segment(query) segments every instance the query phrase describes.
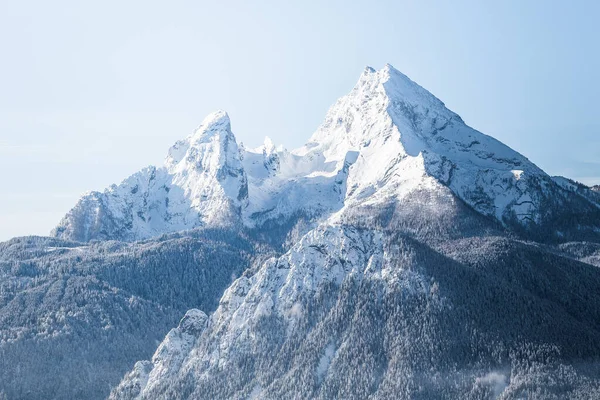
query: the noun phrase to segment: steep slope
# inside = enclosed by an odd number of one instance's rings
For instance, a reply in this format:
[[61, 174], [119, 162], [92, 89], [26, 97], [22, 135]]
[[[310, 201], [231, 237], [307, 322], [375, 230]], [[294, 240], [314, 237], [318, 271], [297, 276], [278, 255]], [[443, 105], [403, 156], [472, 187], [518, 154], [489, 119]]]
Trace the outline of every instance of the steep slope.
[[523, 156], [494, 139], [467, 126], [458, 115], [447, 109], [441, 101], [388, 64], [380, 71], [367, 68], [350, 94], [338, 100], [328, 113], [324, 123], [312, 137], [308, 144], [294, 153], [318, 161], [330, 173], [347, 169], [345, 208], [354, 210], [368, 204], [397, 202], [407, 195], [419, 190], [438, 190], [439, 184], [446, 186], [460, 199], [483, 215], [494, 218], [506, 227], [530, 238], [541, 240], [555, 240], [597, 238], [600, 214], [596, 205], [559, 185], [550, 177]]
[[558, 176], [554, 176], [553, 179], [556, 183], [564, 189], [574, 193], [595, 204], [600, 208], [600, 193], [592, 187], [591, 188], [585, 185], [570, 179], [564, 177]]
[[160, 382], [165, 379], [169, 379], [173, 370], [178, 370], [185, 359], [186, 356], [193, 347], [196, 338], [204, 331], [208, 317], [202, 311], [195, 309], [191, 309], [186, 314], [179, 324], [177, 328], [171, 329], [152, 357], [152, 361], [144, 361], [136, 363], [133, 370], [118, 389], [121, 394], [133, 397], [138, 396], [142, 390], [151, 390], [153, 384]]
[[419, 191], [439, 192], [441, 186], [448, 187], [456, 197], [484, 216], [497, 220], [502, 226], [530, 239], [548, 241], [595, 240], [599, 237], [600, 212], [595, 192], [587, 190], [587, 194], [558, 178], [553, 179], [524, 157], [496, 140], [467, 126], [458, 115], [447, 109], [441, 101], [388, 64], [379, 71], [367, 67], [351, 92], [337, 101], [329, 111], [324, 122], [304, 147], [291, 151], [276, 146], [267, 138], [264, 145], [256, 149], [238, 148], [227, 114], [220, 112], [210, 115], [194, 133], [171, 147], [163, 168], [150, 167], [101, 193], [93, 192], [83, 197], [54, 231], [55, 236], [78, 241], [97, 239], [137, 240], [197, 226], [212, 227], [242, 225], [250, 229], [293, 225], [297, 219], [314, 224], [341, 210], [340, 217], [349, 209], [354, 216], [362, 209], [369, 215], [372, 207], [397, 203]]
[[[215, 311], [195, 334], [183, 334], [180, 327], [171, 332], [150, 361], [140, 362], [110, 394], [113, 399], [263, 398], [430, 399], [596, 398], [600, 393], [600, 270], [593, 265], [600, 224], [600, 212], [593, 194], [547, 174], [517, 152], [468, 126], [439, 100], [389, 65], [379, 71], [367, 68], [352, 91], [331, 107], [324, 122], [304, 147], [290, 152], [266, 142], [260, 149], [244, 150], [243, 161], [249, 184], [249, 201], [243, 220], [254, 229], [273, 219], [285, 218], [300, 209], [295, 196], [304, 192], [308, 209], [315, 210], [312, 227], [285, 254], [250, 268], [228, 288]], [[327, 191], [328, 203], [306, 194]], [[589, 245], [577, 241], [554, 248], [554, 241], [591, 240]], [[517, 240], [518, 236], [545, 244]]]
[[24, 237], [0, 244], [0, 398], [19, 399], [104, 399], [136, 360], [150, 357], [159, 341], [191, 306], [210, 312], [215, 309], [224, 290], [251, 262], [253, 243], [230, 232], [213, 232], [194, 231], [131, 244], [107, 241], [84, 245], [53, 238]]
[[[263, 398], [427, 399], [432, 398], [511, 399], [594, 398], [600, 394], [600, 269], [552, 254], [537, 246], [493, 236], [475, 238], [432, 240], [340, 225], [324, 225], [308, 234], [287, 253], [248, 271], [229, 288], [203, 330], [197, 332], [165, 370], [166, 361], [155, 355], [153, 361], [139, 364], [111, 394], [111, 399]], [[147, 371], [161, 370], [160, 374], [146, 372], [141, 380], [138, 370], [143, 365]], [[159, 348], [169, 347], [170, 337]]]
[[92, 192], [82, 197], [77, 204], [64, 218], [53, 232], [53, 236], [84, 242], [94, 239], [139, 240], [165, 233], [207, 226], [214, 228], [219, 227], [235, 226], [239, 221], [241, 210], [247, 205], [248, 195], [247, 179], [241, 164], [238, 147], [232, 132], [228, 115], [223, 112], [217, 112], [208, 116], [196, 130], [184, 140], [177, 142], [169, 151], [163, 168], [149, 167], [129, 177], [119, 185], [113, 185], [102, 193]]

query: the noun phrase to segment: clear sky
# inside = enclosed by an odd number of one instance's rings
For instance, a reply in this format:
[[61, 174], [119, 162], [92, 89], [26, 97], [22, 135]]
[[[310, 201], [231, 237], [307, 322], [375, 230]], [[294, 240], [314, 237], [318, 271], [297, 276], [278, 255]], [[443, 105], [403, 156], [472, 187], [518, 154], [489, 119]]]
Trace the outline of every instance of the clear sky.
[[0, 240], [24, 234], [47, 234], [85, 190], [101, 190], [145, 166], [160, 164], [169, 146], [192, 131], [208, 112], [221, 108], [229, 112], [237, 139], [249, 146], [258, 146], [266, 135], [289, 148], [300, 146], [314, 131], [335, 99], [350, 90], [367, 64], [379, 69], [388, 62], [436, 95], [471, 126], [502, 141], [527, 156], [550, 174], [566, 175], [589, 184], [600, 182], [600, 131], [599, 112], [600, 30], [597, 19], [600, 12], [599, 1], [278, 1], [19, 1], [0, 1]]

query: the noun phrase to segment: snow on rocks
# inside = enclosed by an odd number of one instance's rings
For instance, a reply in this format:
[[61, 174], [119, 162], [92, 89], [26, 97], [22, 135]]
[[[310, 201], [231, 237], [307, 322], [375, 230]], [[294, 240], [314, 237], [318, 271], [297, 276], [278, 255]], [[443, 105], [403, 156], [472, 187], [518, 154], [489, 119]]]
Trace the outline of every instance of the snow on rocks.
[[113, 394], [113, 396], [128, 396], [132, 398], [142, 398], [145, 392], [151, 391], [156, 384], [176, 374], [196, 341], [206, 327], [208, 316], [203, 312], [197, 309], [191, 309], [185, 315], [180, 322], [178, 327], [171, 330], [160, 345], [153, 356], [151, 361], [141, 361], [136, 363], [133, 370], [126, 377]]
[[459, 116], [445, 107], [444, 103], [391, 66], [387, 65], [380, 70], [367, 67], [350, 93], [337, 101], [328, 112], [323, 123], [303, 147], [290, 151], [266, 138], [263, 145], [251, 150], [237, 145], [228, 115], [223, 110], [210, 114], [194, 132], [170, 148], [163, 168], [149, 167], [104, 191], [84, 195], [53, 232], [55, 236], [82, 241], [105, 239], [139, 240], [163, 233], [204, 226], [242, 226], [258, 228], [268, 221], [284, 222], [298, 214], [310, 219], [323, 220], [334, 214], [361, 204], [384, 203], [400, 199], [416, 190], [439, 191], [440, 184], [449, 188], [453, 194], [481, 214], [494, 218], [506, 226], [520, 225], [525, 228], [543, 224], [545, 218], [556, 211], [573, 192], [566, 185], [554, 180], [523, 156], [498, 141], [467, 126]]

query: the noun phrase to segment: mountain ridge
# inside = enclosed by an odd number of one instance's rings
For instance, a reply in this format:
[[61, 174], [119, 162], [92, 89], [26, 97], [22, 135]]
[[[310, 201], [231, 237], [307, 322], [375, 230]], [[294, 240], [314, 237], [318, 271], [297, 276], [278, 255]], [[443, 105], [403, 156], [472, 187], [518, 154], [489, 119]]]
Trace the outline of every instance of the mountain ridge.
[[[231, 225], [260, 228], [265, 223], [285, 223], [298, 214], [308, 220], [321, 221], [348, 208], [376, 202], [388, 203], [420, 188], [434, 190], [428, 176], [447, 187], [459, 198], [478, 212], [523, 235], [557, 241], [596, 236], [600, 233], [584, 220], [600, 220], [595, 201], [552, 178], [525, 157], [495, 139], [469, 127], [438, 98], [388, 64], [379, 71], [367, 67], [350, 93], [342, 97], [330, 108], [323, 123], [304, 146], [291, 151], [275, 146], [269, 138], [257, 149], [238, 148], [227, 113], [219, 111], [209, 115], [191, 135], [170, 148], [163, 168], [150, 167], [101, 193], [95, 192], [83, 197], [52, 232], [54, 236], [85, 242], [94, 239], [140, 240], [163, 233], [192, 228]], [[563, 209], [577, 209], [577, 224], [569, 225]], [[142, 195], [135, 195], [143, 187]]]
[[0, 398], [62, 398], [161, 399], [220, 398], [471, 399], [591, 399], [600, 397], [600, 193], [569, 179], [549, 176], [518, 152], [469, 127], [440, 100], [389, 65], [379, 70], [366, 68], [350, 93], [337, 100], [306, 145], [290, 151], [267, 138], [257, 149], [238, 145], [226, 112], [213, 112], [189, 135], [170, 148], [163, 166], [145, 168], [117, 185], [85, 195], [59, 224], [52, 238], [24, 237], [0, 244], [0, 340]]
[[[296, 170], [310, 172], [302, 177], [336, 178], [338, 207], [323, 215], [283, 253], [251, 267], [224, 292], [216, 311], [208, 317], [201, 333], [176, 343], [171, 338], [182, 333], [176, 327], [149, 361], [140, 361], [112, 392], [109, 399], [268, 398], [427, 399], [431, 398], [500, 399], [590, 399], [600, 394], [599, 306], [598, 234], [600, 206], [592, 190], [565, 178], [549, 176], [523, 156], [490, 137], [472, 129], [433, 96], [388, 65], [379, 71], [367, 68], [350, 94], [339, 99], [306, 145], [291, 152], [280, 151], [276, 163], [278, 172], [294, 159]], [[168, 362], [160, 357], [165, 353], [177, 353]], [[403, 96], [390, 95], [388, 91], [401, 91]], [[564, 243], [554, 248], [551, 238]], [[587, 238], [592, 243], [567, 240]]]

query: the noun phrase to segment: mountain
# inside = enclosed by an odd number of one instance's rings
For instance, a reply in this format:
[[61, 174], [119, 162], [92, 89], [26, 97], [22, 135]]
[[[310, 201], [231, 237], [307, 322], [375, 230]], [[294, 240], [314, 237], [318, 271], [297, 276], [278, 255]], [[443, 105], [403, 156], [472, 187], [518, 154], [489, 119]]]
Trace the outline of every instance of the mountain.
[[94, 239], [139, 240], [165, 233], [207, 226], [214, 227], [233, 226], [239, 218], [241, 209], [246, 206], [248, 190], [247, 181], [240, 159], [237, 144], [232, 133], [228, 115], [223, 112], [217, 112], [208, 116], [193, 133], [170, 148], [163, 168], [148, 167], [128, 178], [119, 185], [114, 185], [103, 192], [92, 192], [83, 196], [72, 210], [66, 215], [53, 232], [53, 236], [84, 242]]
[[0, 244], [0, 398], [35, 398], [189, 399], [193, 398], [500, 399], [591, 399], [600, 397], [600, 205], [598, 192], [566, 178], [549, 176], [521, 154], [470, 127], [437, 98], [389, 65], [379, 70], [366, 67], [354, 88], [331, 107], [324, 121], [304, 146], [290, 151], [268, 139], [256, 149], [237, 144], [228, 114], [221, 111], [209, 115], [191, 135], [171, 147], [162, 167], [148, 167], [104, 191], [85, 194], [47, 238], [24, 237]]
[[254, 242], [227, 231], [195, 231], [184, 234], [173, 234], [135, 243], [108, 241], [85, 244], [54, 238], [31, 237], [17, 238], [0, 244], [0, 398], [19, 399], [104, 399], [135, 361], [150, 357], [169, 329], [193, 306], [208, 312], [213, 311], [226, 287], [250, 265], [254, 256]]
[[[329, 185], [329, 212], [322, 210], [310, 229], [283, 254], [252, 266], [226, 290], [215, 312], [197, 319], [193, 332], [180, 325], [169, 333], [150, 361], [139, 361], [112, 392], [110, 399], [156, 399], [225, 398], [465, 399], [592, 399], [600, 396], [600, 274], [597, 261], [600, 221], [595, 193], [566, 179], [549, 176], [524, 157], [492, 138], [470, 128], [438, 99], [388, 65], [381, 70], [366, 69], [354, 89], [330, 109], [324, 122], [305, 146], [273, 159], [263, 171], [262, 184], [275, 189], [266, 194], [279, 195], [280, 179], [290, 175], [282, 160], [293, 160], [299, 177], [320, 179]], [[253, 203], [254, 172], [247, 168], [250, 208]], [[263, 154], [273, 154], [272, 146], [265, 145]]]
[[399, 201], [421, 190], [445, 193], [447, 187], [454, 196], [478, 212], [525, 237], [545, 241], [558, 241], [597, 238], [600, 213], [597, 202], [553, 179], [526, 158], [494, 139], [467, 126], [459, 116], [446, 108], [441, 101], [389, 65], [378, 71], [367, 67], [351, 92], [337, 101], [329, 111], [324, 122], [304, 147], [291, 151], [276, 146], [267, 138], [264, 145], [256, 149], [238, 148], [227, 114], [220, 112], [210, 115], [192, 135], [171, 147], [163, 168], [147, 168], [101, 193], [93, 192], [84, 196], [53, 231], [53, 235], [69, 240], [86, 241], [97, 239], [139, 240], [164, 233], [199, 227], [243, 226], [260, 229], [266, 224], [284, 225], [297, 218], [313, 221], [323, 220], [335, 213]]
[[170, 333], [149, 362], [140, 362], [112, 393], [111, 399], [251, 398], [274, 399], [282, 398], [413, 399], [417, 398], [478, 399], [507, 399], [596, 398], [600, 392], [600, 329], [600, 274], [597, 267], [552, 254], [536, 245], [493, 236], [463, 239], [446, 239], [427, 244], [410, 236], [332, 225], [313, 230], [282, 257], [269, 260], [260, 267], [249, 270], [226, 291], [217, 310], [192, 334], [184, 336], [178, 328]]

